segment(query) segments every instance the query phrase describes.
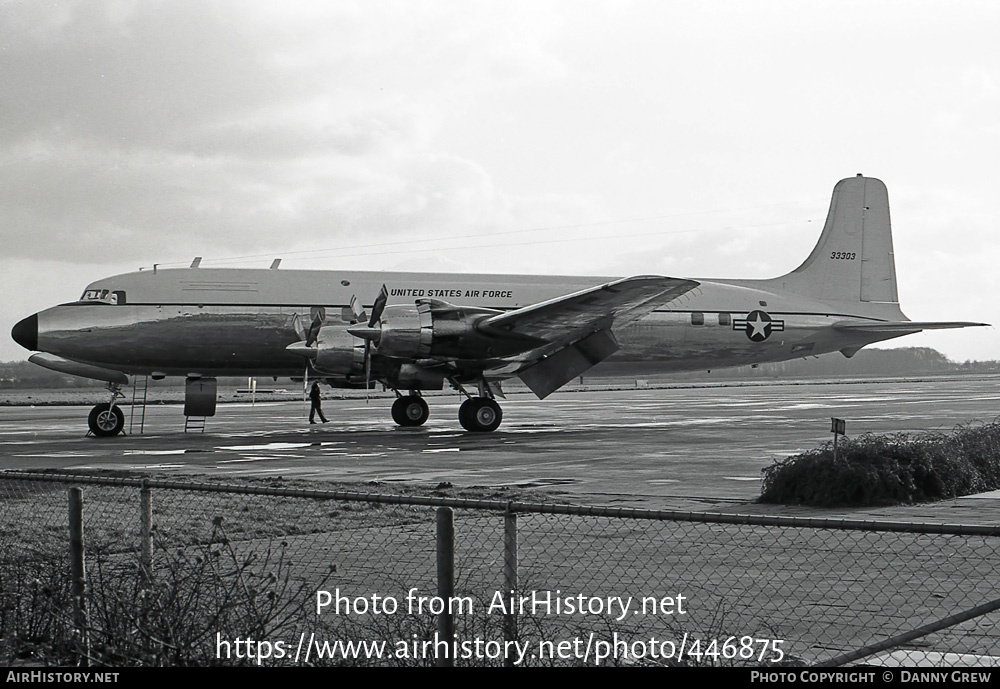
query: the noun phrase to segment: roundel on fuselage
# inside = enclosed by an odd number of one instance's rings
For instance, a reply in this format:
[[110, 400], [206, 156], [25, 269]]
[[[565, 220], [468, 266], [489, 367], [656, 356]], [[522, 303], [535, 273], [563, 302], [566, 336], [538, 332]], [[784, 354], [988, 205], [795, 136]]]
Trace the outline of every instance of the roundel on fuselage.
[[768, 339], [774, 331], [784, 331], [784, 321], [772, 318], [767, 312], [760, 310], [753, 310], [747, 314], [746, 318], [737, 318], [733, 320], [733, 330], [743, 330], [751, 341], [756, 342], [762, 342]]

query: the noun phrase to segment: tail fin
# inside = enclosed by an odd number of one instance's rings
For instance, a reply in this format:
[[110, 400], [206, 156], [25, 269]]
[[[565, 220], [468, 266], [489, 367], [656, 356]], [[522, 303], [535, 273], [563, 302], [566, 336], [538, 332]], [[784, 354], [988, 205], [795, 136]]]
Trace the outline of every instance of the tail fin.
[[804, 262], [790, 273], [775, 280], [786, 290], [825, 302], [843, 302], [898, 303], [887, 189], [881, 180], [859, 176], [841, 180], [835, 187], [824, 229], [815, 248]]

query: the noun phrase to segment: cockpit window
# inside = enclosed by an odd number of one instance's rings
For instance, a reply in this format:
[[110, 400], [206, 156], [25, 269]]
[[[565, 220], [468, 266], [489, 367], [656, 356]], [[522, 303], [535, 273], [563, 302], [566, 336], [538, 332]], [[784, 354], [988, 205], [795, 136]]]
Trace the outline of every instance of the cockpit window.
[[81, 302], [95, 303], [101, 303], [113, 305], [120, 305], [126, 303], [125, 292], [119, 290], [115, 291], [111, 291], [107, 289], [86, 289], [80, 299]]

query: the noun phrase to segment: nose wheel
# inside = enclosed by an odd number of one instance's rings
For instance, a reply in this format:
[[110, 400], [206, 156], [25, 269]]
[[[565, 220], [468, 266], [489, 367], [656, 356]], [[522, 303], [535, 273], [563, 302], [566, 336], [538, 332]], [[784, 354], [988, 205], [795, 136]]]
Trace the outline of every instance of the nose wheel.
[[124, 414], [118, 406], [113, 406], [108, 403], [103, 403], [95, 406], [91, 411], [88, 417], [88, 424], [91, 431], [95, 436], [102, 437], [109, 437], [117, 435], [122, 431], [124, 424]]
[[394, 402], [391, 409], [392, 418], [398, 425], [406, 427], [420, 426], [425, 423], [429, 415], [429, 409], [427, 404], [422, 397], [415, 395], [405, 395], [397, 398]]
[[484, 397], [472, 397], [463, 402], [459, 409], [459, 420], [462, 427], [471, 432], [492, 432], [498, 428], [502, 420], [502, 410], [495, 400]]

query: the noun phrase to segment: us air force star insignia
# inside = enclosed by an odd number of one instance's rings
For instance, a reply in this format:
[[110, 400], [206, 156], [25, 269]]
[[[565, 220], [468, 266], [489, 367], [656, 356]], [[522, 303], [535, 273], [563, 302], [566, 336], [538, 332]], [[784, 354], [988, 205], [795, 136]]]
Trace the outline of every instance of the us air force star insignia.
[[784, 331], [784, 320], [774, 320], [765, 312], [758, 310], [754, 310], [749, 313], [746, 318], [739, 318], [733, 319], [733, 330], [745, 330], [747, 337], [754, 342], [761, 342], [767, 339], [773, 331]]

